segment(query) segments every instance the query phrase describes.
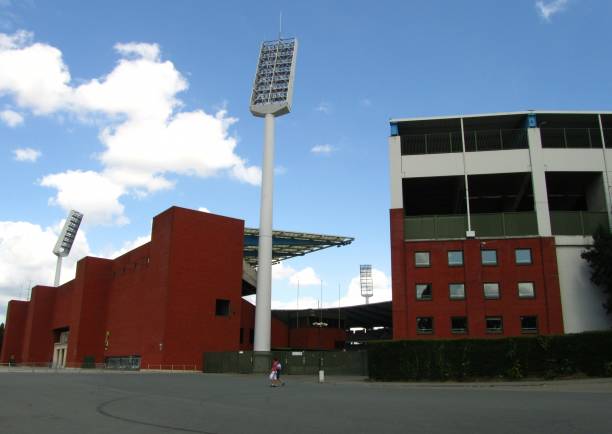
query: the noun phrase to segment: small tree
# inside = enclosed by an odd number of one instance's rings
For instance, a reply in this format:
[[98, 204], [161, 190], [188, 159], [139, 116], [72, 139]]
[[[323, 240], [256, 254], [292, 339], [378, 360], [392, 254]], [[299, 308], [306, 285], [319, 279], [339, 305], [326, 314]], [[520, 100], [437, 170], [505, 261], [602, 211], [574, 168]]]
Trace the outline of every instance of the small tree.
[[581, 254], [581, 257], [587, 261], [591, 269], [591, 281], [596, 285], [602, 288], [607, 295], [607, 300], [603, 305], [608, 315], [612, 313], [612, 234], [607, 230], [600, 226], [593, 236], [594, 244]]

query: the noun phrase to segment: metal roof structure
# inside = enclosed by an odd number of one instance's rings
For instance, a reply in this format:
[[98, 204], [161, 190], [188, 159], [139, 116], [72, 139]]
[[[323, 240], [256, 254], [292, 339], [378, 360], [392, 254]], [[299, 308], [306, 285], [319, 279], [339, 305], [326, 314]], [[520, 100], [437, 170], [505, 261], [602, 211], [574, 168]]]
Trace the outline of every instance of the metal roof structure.
[[[272, 262], [277, 263], [283, 260], [298, 256], [302, 256], [309, 253], [331, 247], [339, 247], [350, 244], [354, 239], [350, 237], [283, 231], [278, 230], [273, 232], [272, 249]], [[252, 267], [257, 267], [258, 251], [259, 229], [251, 228], [245, 228], [244, 233], [244, 260]]]

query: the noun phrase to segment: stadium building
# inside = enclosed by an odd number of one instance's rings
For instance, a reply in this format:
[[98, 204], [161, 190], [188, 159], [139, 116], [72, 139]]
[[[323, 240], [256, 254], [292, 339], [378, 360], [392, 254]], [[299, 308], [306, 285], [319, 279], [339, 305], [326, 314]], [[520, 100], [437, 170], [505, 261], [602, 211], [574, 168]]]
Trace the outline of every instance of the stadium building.
[[612, 155], [612, 113], [527, 111], [511, 113], [405, 119], [392, 119], [389, 142], [391, 190], [390, 228], [391, 243], [394, 339], [508, 336], [570, 333], [610, 328], [612, 324], [602, 306], [604, 293], [590, 283], [590, 270], [580, 254], [592, 241], [592, 235], [598, 226], [610, 229], [610, 185]]
[[[257, 257], [258, 230], [245, 228], [242, 220], [176, 207], [172, 207], [153, 218], [151, 241], [112, 260], [86, 256], [78, 262], [75, 278], [58, 287], [34, 286], [30, 301], [11, 300], [8, 304], [6, 326], [0, 362], [76, 367], [89, 363], [157, 369], [202, 369], [203, 353], [248, 350], [253, 348], [254, 322], [254, 306], [241, 297], [255, 293]], [[343, 346], [346, 339], [345, 328], [368, 323], [356, 312], [345, 311], [341, 318], [333, 308], [315, 312], [311, 310], [272, 312], [272, 348], [330, 349]], [[352, 238], [292, 232], [273, 231], [273, 260], [278, 261], [330, 247], [351, 244]], [[328, 323], [329, 327], [314, 327], [322, 319]], [[377, 310], [374, 306], [366, 309], [365, 314]]]

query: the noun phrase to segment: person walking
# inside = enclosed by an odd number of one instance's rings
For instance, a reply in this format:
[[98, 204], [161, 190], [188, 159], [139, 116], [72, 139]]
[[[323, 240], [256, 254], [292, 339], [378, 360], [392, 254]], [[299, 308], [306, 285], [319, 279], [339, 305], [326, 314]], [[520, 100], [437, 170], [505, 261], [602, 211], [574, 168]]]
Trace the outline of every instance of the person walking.
[[273, 360], [271, 370], [269, 377], [270, 381], [270, 386], [273, 387], [277, 387], [278, 383], [277, 377], [278, 373], [277, 369], [278, 363], [279, 363], [277, 358], [275, 357]]

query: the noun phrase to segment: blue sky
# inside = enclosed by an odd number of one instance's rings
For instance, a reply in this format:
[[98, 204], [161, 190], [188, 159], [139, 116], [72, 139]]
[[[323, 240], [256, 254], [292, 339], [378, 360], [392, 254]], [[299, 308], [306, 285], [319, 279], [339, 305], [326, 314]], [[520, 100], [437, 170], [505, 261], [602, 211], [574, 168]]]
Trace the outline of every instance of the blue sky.
[[352, 246], [327, 250], [288, 261], [274, 270], [273, 307], [295, 307], [296, 281], [300, 279], [300, 307], [315, 306], [323, 279], [325, 304], [337, 303], [339, 285], [343, 305], [359, 302], [358, 264], [371, 263], [375, 271], [375, 299], [390, 299], [388, 124], [388, 118], [539, 109], [562, 110], [610, 110], [612, 57], [610, 52], [612, 3], [598, 0], [435, 1], [255, 2], [151, 1], [58, 2], [0, 0], [0, 197], [0, 321], [9, 299], [26, 297], [29, 286], [52, 283], [55, 259], [51, 252], [61, 222], [71, 207], [86, 213], [84, 224], [63, 273], [63, 281], [74, 276], [74, 261], [87, 254], [110, 257], [146, 241], [152, 217], [173, 204], [243, 219], [250, 228], [259, 226], [259, 169], [262, 159], [263, 121], [249, 114], [248, 105], [260, 42], [277, 37], [279, 11], [283, 13], [283, 35], [299, 38], [293, 111], [277, 121], [274, 228], [356, 237]]

